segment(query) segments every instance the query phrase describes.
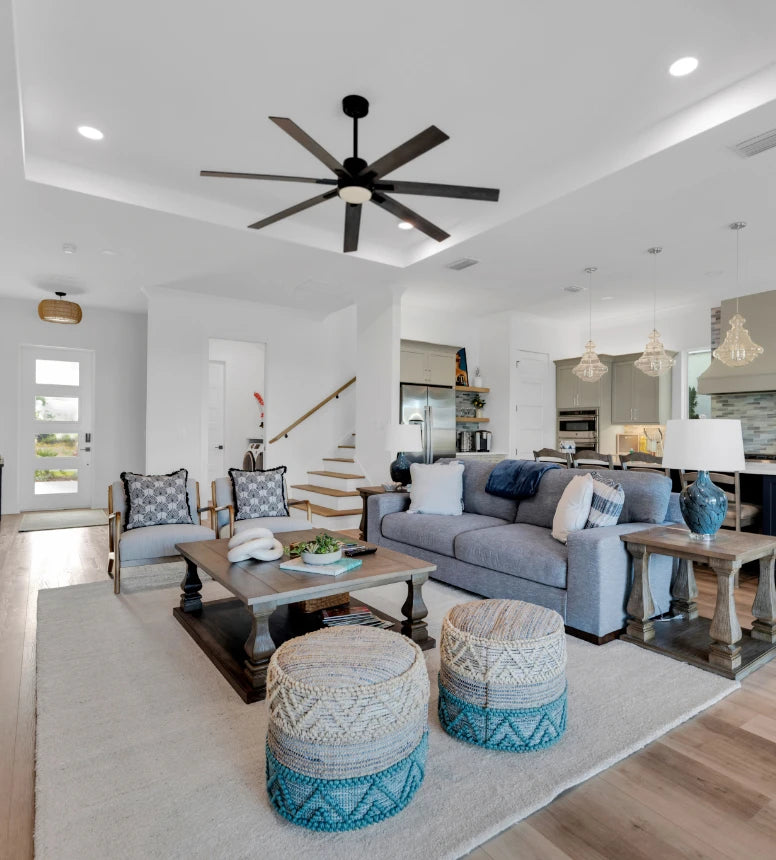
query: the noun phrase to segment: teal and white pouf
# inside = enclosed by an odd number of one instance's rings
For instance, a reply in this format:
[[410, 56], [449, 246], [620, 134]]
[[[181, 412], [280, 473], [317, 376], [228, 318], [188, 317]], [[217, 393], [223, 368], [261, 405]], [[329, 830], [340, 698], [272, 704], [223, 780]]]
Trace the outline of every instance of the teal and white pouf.
[[269, 712], [266, 777], [270, 802], [277, 812], [289, 821], [317, 831], [345, 831], [367, 826], [396, 814], [408, 804], [423, 780], [427, 748], [429, 681], [421, 648], [403, 635], [375, 628], [354, 626], [324, 629], [287, 641], [272, 655], [267, 674], [267, 700]]
[[440, 646], [441, 666], [439, 677], [439, 715], [442, 726], [453, 737], [491, 749], [522, 752], [543, 749], [558, 741], [565, 731], [567, 711], [566, 664], [566, 646], [563, 620], [557, 612], [518, 600], [483, 600], [458, 605], [450, 610], [444, 619]]

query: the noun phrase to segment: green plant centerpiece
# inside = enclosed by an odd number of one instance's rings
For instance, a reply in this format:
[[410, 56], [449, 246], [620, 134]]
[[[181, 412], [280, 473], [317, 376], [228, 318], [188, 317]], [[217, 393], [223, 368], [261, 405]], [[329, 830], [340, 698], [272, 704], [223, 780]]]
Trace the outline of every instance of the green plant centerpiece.
[[300, 558], [307, 564], [327, 564], [339, 560], [342, 556], [342, 542], [328, 533], [320, 533], [311, 540], [292, 543], [287, 549], [291, 558]]
[[476, 395], [472, 400], [472, 404], [476, 409], [480, 409], [485, 408], [486, 402], [480, 395]]

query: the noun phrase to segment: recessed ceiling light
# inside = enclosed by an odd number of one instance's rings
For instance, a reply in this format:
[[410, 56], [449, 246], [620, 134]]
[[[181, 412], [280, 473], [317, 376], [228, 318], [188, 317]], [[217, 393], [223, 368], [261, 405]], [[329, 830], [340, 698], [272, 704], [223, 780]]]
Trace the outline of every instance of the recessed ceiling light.
[[89, 126], [79, 126], [77, 130], [84, 137], [90, 140], [98, 141], [104, 138], [103, 132], [96, 128]]
[[77, 245], [70, 243], [64, 243], [62, 246], [62, 250], [64, 254], [70, 255], [75, 254], [77, 250]]
[[413, 229], [414, 225], [410, 222], [406, 221], [399, 221], [397, 225], [399, 229], [406, 230]]
[[112, 249], [103, 249], [99, 252], [103, 255], [108, 256], [115, 256], [119, 253], [118, 252]]
[[601, 298], [600, 296], [600, 301], [608, 301], [613, 300], [614, 297], [612, 296], [602, 296]]
[[571, 293], [577, 293], [582, 292], [586, 290], [586, 286], [576, 285], [571, 285], [561, 288], [565, 291]]
[[672, 63], [669, 68], [669, 72], [672, 76], [679, 77], [690, 74], [696, 70], [699, 64], [697, 58], [688, 56], [679, 59]]

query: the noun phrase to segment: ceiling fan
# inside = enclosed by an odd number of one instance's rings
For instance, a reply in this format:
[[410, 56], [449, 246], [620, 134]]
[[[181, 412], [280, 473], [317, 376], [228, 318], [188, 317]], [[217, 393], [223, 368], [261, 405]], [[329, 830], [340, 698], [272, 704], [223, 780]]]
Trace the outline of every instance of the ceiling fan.
[[340, 163], [290, 119], [281, 117], [268, 117], [277, 125], [330, 169], [337, 177], [320, 179], [294, 176], [203, 170], [199, 175], [207, 177], [270, 180], [309, 183], [336, 187], [248, 226], [253, 229], [260, 229], [337, 196], [345, 202], [344, 252], [356, 252], [358, 245], [362, 204], [369, 201], [440, 242], [450, 237], [448, 233], [391, 197], [386, 192], [466, 199], [496, 202], [499, 196], [499, 189], [383, 179], [390, 173], [448, 139], [448, 135], [433, 125], [370, 164], [358, 156], [358, 121], [368, 115], [369, 101], [360, 95], [348, 95], [341, 101], [344, 113], [353, 119], [353, 155]]

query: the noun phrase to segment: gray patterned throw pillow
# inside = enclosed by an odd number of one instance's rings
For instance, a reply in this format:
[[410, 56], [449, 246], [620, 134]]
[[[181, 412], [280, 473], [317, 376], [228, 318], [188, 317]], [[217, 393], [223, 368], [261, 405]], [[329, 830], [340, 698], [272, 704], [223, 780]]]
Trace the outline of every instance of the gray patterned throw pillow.
[[591, 475], [593, 479], [593, 495], [591, 507], [585, 529], [613, 526], [617, 524], [624, 505], [625, 494], [622, 485], [594, 471]]
[[287, 467], [282, 466], [273, 469], [253, 471], [246, 471], [230, 468], [229, 474], [233, 484], [235, 504], [235, 520], [253, 519], [261, 517], [274, 517], [289, 516], [289, 511], [286, 502], [283, 476]]
[[193, 524], [187, 494], [187, 469], [182, 469], [166, 475], [143, 475], [124, 471], [120, 477], [124, 484], [127, 503], [127, 515], [126, 530], [157, 525], [182, 524]]

